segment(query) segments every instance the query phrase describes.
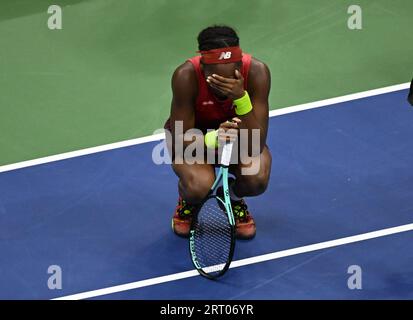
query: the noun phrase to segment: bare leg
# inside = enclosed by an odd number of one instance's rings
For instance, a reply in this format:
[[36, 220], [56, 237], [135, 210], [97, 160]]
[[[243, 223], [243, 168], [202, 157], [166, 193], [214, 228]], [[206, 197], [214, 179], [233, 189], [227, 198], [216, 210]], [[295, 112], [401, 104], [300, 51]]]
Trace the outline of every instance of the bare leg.
[[172, 166], [174, 171], [179, 178], [179, 182], [178, 186], [181, 197], [189, 203], [196, 204], [202, 201], [208, 193], [213, 184], [215, 178], [215, 174], [214, 167], [209, 164], [189, 164], [185, 163], [181, 164], [175, 164], [175, 162]]
[[[252, 162], [246, 165], [241, 163], [236, 165], [232, 165], [230, 169], [232, 173], [236, 176], [236, 180], [234, 185], [232, 189], [236, 196], [241, 197], [256, 196], [264, 193], [268, 185], [271, 169], [271, 165], [272, 159], [271, 155], [267, 146], [265, 147], [260, 155], [252, 158]], [[259, 165], [259, 169], [257, 173], [253, 175], [248, 175], [242, 174], [241, 168], [248, 168], [255, 165]]]

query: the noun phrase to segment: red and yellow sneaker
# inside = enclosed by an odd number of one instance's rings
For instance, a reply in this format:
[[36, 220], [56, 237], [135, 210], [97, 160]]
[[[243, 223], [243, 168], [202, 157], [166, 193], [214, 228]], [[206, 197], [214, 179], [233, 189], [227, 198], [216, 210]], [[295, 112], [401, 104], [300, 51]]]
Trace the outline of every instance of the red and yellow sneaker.
[[172, 219], [172, 228], [174, 233], [179, 236], [184, 237], [189, 237], [190, 228], [192, 220], [192, 216], [194, 208], [194, 206], [190, 205], [186, 201], [179, 197], [177, 206], [176, 207], [175, 212]]
[[254, 238], [256, 234], [256, 227], [255, 222], [253, 218], [248, 209], [247, 205], [243, 199], [237, 201], [231, 200], [231, 203], [236, 225], [236, 235], [237, 239], [248, 240]]

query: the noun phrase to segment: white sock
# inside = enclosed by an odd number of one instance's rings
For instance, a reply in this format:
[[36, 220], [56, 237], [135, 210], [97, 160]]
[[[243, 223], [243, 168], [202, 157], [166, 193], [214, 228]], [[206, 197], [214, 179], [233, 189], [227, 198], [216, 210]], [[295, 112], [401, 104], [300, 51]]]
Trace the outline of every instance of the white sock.
[[233, 188], [233, 187], [235, 180], [229, 187], [230, 198], [234, 201], [239, 201], [243, 199], [239, 197], [234, 193]]

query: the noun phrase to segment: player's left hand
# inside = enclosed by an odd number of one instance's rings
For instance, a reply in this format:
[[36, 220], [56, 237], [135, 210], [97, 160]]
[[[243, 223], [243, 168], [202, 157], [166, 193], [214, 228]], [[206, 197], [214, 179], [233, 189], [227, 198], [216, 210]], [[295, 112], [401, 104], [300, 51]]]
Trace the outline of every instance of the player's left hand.
[[239, 99], [239, 98], [243, 97], [245, 93], [244, 88], [244, 79], [241, 73], [237, 70], [235, 70], [235, 79], [227, 78], [220, 76], [221, 75], [214, 74], [206, 79], [210, 86], [218, 90], [223, 94], [229, 98], [233, 100]]

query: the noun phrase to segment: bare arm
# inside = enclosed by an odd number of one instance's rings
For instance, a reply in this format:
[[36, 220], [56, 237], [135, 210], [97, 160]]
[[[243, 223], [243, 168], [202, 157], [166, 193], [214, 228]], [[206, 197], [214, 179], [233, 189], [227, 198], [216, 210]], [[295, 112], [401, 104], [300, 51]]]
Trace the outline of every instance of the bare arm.
[[[253, 107], [252, 111], [244, 115], [239, 117], [242, 121], [239, 126], [240, 128], [253, 129], [260, 129], [260, 152], [262, 152], [266, 142], [268, 126], [269, 104], [268, 100], [271, 83], [271, 78], [269, 69], [265, 64], [255, 59], [252, 59], [248, 80], [248, 92], [250, 96]], [[249, 150], [251, 150], [251, 146], [249, 144]], [[251, 139], [249, 139], [250, 143]]]
[[[260, 130], [259, 152], [262, 152], [266, 142], [268, 123], [268, 113], [269, 109], [268, 100], [271, 82], [269, 69], [265, 64], [255, 59], [254, 58], [251, 62], [248, 81], [248, 91], [251, 101], [253, 107], [252, 111], [244, 115], [240, 116], [239, 129], [248, 129], [248, 150], [250, 154], [252, 150], [252, 130], [256, 129]], [[207, 80], [210, 86], [220, 91], [233, 100], [241, 98], [244, 94], [244, 79], [241, 73], [237, 69], [235, 72], [235, 78], [226, 78], [216, 74], [208, 77]]]
[[[172, 92], [173, 96], [171, 105], [170, 122], [172, 138], [172, 150], [175, 150], [175, 131], [178, 121], [182, 123], [183, 129], [182, 133], [184, 133], [188, 130], [194, 128], [195, 124], [195, 102], [198, 90], [196, 73], [191, 63], [187, 62], [178, 67], [175, 71], [172, 77]], [[183, 141], [183, 135], [178, 133], [177, 138]], [[185, 146], [192, 142], [187, 142], [183, 144]]]

